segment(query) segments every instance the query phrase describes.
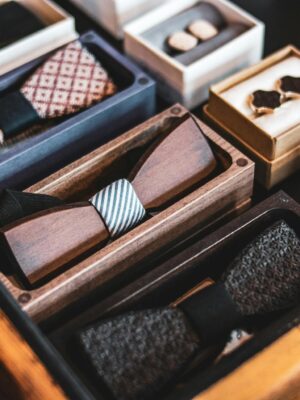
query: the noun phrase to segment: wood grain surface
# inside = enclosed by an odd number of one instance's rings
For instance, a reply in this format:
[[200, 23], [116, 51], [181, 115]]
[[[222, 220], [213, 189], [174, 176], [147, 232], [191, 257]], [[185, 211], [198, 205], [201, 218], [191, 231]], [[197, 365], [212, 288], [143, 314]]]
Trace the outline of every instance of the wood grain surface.
[[103, 242], [108, 239], [109, 235], [107, 229], [99, 215], [93, 206], [87, 202], [82, 202], [75, 205], [69, 205], [56, 207], [43, 212], [36, 213], [33, 217], [27, 217], [2, 229], [0, 233], [0, 240], [5, 241], [4, 247], [12, 254], [11, 263], [15, 262], [14, 268], [16, 272], [21, 271], [30, 284], [34, 284], [38, 281], [96, 245]]
[[200, 184], [203, 179], [213, 172], [217, 165], [217, 163], [212, 151], [200, 128], [195, 122], [192, 117], [187, 117], [177, 128], [165, 137], [161, 142], [153, 144], [156, 147], [150, 147], [148, 151], [138, 162], [130, 176], [134, 188], [139, 198], [146, 209], [156, 209], [164, 206], [177, 196], [185, 192], [188, 188], [193, 187], [196, 183]]
[[[13, 295], [26, 312], [36, 320], [43, 320], [56, 313], [78, 300], [90, 295], [92, 291], [114, 290], [124, 284], [124, 279], [144, 273], [142, 261], [194, 231], [202, 229], [216, 220], [240, 209], [241, 205], [248, 204], [253, 190], [254, 163], [202, 122], [197, 120], [209, 143], [218, 162], [217, 172], [167, 207], [162, 209], [137, 227], [81, 260], [73, 266], [44, 284], [32, 290], [27, 290], [10, 277], [0, 274], [0, 279]], [[69, 165], [28, 189], [31, 192], [42, 193], [57, 196], [66, 201], [85, 200], [95, 193], [100, 184], [109, 176], [109, 180], [116, 169], [116, 165], [120, 168], [119, 160], [129, 160], [127, 155], [143, 146], [151, 144], [153, 140], [169, 132], [182, 116], [187, 115], [187, 110], [180, 105], [176, 105], [149, 120]], [[120, 177], [114, 174], [115, 179]]]
[[300, 400], [300, 382], [299, 378], [300, 372], [300, 328], [296, 327], [281, 337], [275, 342], [266, 348], [236, 369], [228, 376], [219, 381], [209, 389], [195, 397], [194, 400], [260, 400]]
[[[51, 273], [57, 271], [79, 256], [108, 240], [110, 235], [104, 221], [91, 203], [87, 202], [58, 207], [40, 212], [17, 221], [0, 231], [0, 238], [3, 247], [9, 254], [7, 263], [15, 263], [15, 271], [20, 270], [30, 284], [34, 284]], [[164, 206], [191, 187], [211, 174], [217, 166], [217, 162], [201, 130], [191, 116], [181, 121], [177, 127], [161, 140], [157, 140], [138, 161], [134, 169], [132, 184], [145, 209], [156, 209]]]
[[53, 380], [44, 366], [29, 346], [24, 340], [4, 313], [0, 310], [0, 396], [1, 400], [65, 400], [67, 399], [62, 390]]

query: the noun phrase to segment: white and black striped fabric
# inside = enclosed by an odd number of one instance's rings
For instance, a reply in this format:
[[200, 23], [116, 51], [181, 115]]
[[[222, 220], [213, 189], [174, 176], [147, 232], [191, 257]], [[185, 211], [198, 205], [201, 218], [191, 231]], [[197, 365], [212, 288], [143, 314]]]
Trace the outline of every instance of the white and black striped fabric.
[[101, 216], [107, 227], [110, 233], [111, 237], [116, 237], [127, 231], [138, 224], [145, 216], [146, 212], [142, 204], [138, 198], [133, 187], [129, 181], [125, 179], [121, 179], [116, 181], [100, 191], [90, 199], [91, 204], [93, 205]]

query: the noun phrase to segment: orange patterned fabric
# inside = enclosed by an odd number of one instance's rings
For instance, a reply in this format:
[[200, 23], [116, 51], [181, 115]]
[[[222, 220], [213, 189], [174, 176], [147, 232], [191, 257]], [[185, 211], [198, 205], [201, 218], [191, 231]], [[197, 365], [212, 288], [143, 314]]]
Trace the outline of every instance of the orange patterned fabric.
[[41, 118], [53, 118], [68, 115], [77, 112], [94, 104], [95, 103], [116, 92], [116, 87], [106, 71], [91, 53], [78, 41], [74, 41], [57, 52], [52, 56], [40, 67], [35, 72], [25, 83], [20, 91], [31, 104]]

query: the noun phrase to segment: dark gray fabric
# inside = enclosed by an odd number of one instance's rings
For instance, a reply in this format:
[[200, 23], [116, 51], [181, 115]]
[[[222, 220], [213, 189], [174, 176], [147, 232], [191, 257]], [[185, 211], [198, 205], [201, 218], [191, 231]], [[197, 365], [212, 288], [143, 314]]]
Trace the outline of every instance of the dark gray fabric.
[[12, 91], [14, 92], [8, 93], [4, 96], [0, 97], [0, 127], [2, 131], [4, 136], [4, 140], [6, 141], [12, 138], [23, 129], [25, 129], [39, 122], [40, 118], [36, 111], [28, 100], [18, 91]]
[[246, 247], [245, 247], [233, 261], [224, 277], [226, 288], [243, 315], [261, 314], [278, 310], [295, 305], [300, 299], [300, 240], [295, 232], [283, 221], [279, 221], [259, 235]]
[[[204, 292], [213, 289], [207, 288], [194, 297], [193, 305], [190, 301], [185, 310], [168, 308], [133, 312], [105, 321], [101, 321], [80, 333], [80, 341], [85, 353], [98, 375], [110, 390], [114, 397], [119, 400], [142, 400], [155, 398], [166, 384], [172, 380], [203, 347], [202, 335], [195, 334], [197, 313], [201, 307], [206, 314], [206, 321], [213, 319], [220, 322], [222, 316], [215, 315], [210, 308], [200, 304], [204, 297]], [[300, 241], [295, 232], [283, 221], [279, 221], [261, 234], [240, 252], [231, 264], [223, 278], [224, 284], [215, 285], [215, 289], [225, 286], [227, 292], [237, 307], [241, 316], [270, 312], [290, 306], [299, 301], [300, 289]], [[216, 333], [212, 330], [211, 335], [224, 335], [222, 323], [220, 328], [217, 323]], [[240, 318], [238, 314], [234, 319], [238, 323]], [[199, 332], [204, 330], [198, 326]], [[233, 317], [226, 312], [228, 317]]]
[[118, 400], [134, 400], [151, 398], [195, 355], [199, 347], [198, 339], [182, 312], [178, 309], [166, 308], [165, 309], [145, 310], [138, 312], [132, 312], [90, 327], [80, 333], [80, 340], [84, 350], [95, 368], [98, 375]]

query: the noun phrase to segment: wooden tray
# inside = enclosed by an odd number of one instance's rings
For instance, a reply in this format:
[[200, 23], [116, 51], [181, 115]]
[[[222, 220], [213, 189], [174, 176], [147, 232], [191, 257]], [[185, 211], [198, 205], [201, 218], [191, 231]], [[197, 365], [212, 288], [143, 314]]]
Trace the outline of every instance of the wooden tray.
[[[155, 269], [96, 305], [77, 312], [76, 316], [61, 320], [57, 327], [49, 328], [48, 333], [49, 338], [70, 364], [79, 377], [87, 383], [89, 388], [94, 388], [95, 383], [92, 378], [87, 376], [86, 371], [72, 358], [67, 346], [76, 331], [96, 320], [108, 318], [132, 310], [164, 306], [169, 304], [209, 276], [217, 280], [236, 253], [259, 233], [276, 221], [283, 219], [288, 223], [300, 234], [300, 205], [283, 192], [279, 192], [241, 215], [211, 234], [186, 246], [183, 250], [171, 252], [167, 260], [157, 261]], [[184, 400], [188, 399], [207, 400], [298, 400], [300, 391], [300, 341], [299, 318], [300, 305], [289, 311], [268, 319], [258, 329], [252, 340], [246, 343], [230, 356], [219, 363], [198, 370], [165, 395], [160, 396], [160, 400]], [[107, 400], [98, 390], [95, 397], [99, 400]]]
[[[36, 320], [43, 320], [81, 299], [91, 298], [95, 292], [104, 296], [145, 272], [143, 260], [153, 256], [190, 233], [203, 228], [221, 218], [237, 212], [250, 203], [253, 187], [254, 165], [251, 161], [202, 122], [198, 121], [209, 141], [218, 160], [218, 170], [212, 178], [190, 191], [187, 195], [161, 211], [131, 231], [73, 265], [41, 286], [34, 289], [29, 290], [0, 273], [0, 279], [26, 311]], [[86, 200], [101, 188], [116, 179], [125, 177], [139, 156], [155, 138], [170, 128], [188, 111], [184, 108], [176, 105], [62, 169], [28, 189], [28, 191], [53, 195], [67, 201]]]

